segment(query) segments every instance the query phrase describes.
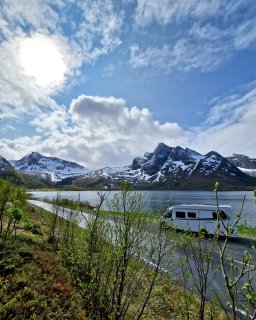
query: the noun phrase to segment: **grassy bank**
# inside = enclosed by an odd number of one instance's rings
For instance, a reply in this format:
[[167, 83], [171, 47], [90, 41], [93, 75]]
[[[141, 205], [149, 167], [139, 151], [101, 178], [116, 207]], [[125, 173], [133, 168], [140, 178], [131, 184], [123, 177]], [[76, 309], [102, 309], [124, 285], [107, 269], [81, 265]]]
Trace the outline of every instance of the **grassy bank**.
[[56, 253], [52, 245], [47, 242], [48, 232], [49, 232], [48, 221], [50, 217], [48, 213], [31, 206], [26, 206], [25, 210], [27, 218], [31, 220], [31, 226], [30, 231], [24, 230], [22, 222], [17, 228], [17, 239], [9, 238], [4, 247], [0, 252], [0, 319], [86, 319], [85, 313], [82, 307], [82, 302], [77, 290], [72, 287], [71, 282], [65, 269], [61, 267]]
[[238, 226], [238, 234], [242, 236], [247, 236], [251, 238], [256, 238], [256, 227], [250, 227], [245, 224]]

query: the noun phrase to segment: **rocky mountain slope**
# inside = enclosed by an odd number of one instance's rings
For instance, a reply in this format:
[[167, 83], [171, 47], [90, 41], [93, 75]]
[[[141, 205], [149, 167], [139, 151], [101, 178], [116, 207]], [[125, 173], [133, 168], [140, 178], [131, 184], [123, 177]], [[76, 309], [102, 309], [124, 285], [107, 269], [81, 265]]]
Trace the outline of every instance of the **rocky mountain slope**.
[[88, 169], [76, 163], [64, 160], [54, 157], [47, 157], [36, 152], [32, 152], [32, 153], [26, 156], [19, 160], [14, 160], [10, 161], [15, 169], [20, 172], [40, 178], [48, 182], [55, 182], [63, 180], [63, 179], [80, 175], [84, 175], [90, 171]]
[[142, 157], [135, 158], [130, 166], [114, 168], [109, 167], [94, 171], [87, 174], [72, 181], [72, 185], [94, 188], [119, 188], [123, 180], [129, 180], [135, 186], [145, 188], [168, 189], [172, 188], [181, 189], [195, 189], [212, 188], [215, 181], [219, 181], [222, 187], [226, 189], [247, 189], [256, 186], [256, 179], [247, 175], [240, 170], [231, 162], [216, 152], [212, 151], [205, 155], [199, 153], [188, 148], [184, 149], [180, 147], [169, 147], [161, 142], [152, 153], [147, 153]]
[[50, 185], [50, 184], [38, 177], [19, 172], [15, 170], [15, 169], [9, 161], [4, 158], [4, 157], [0, 156], [0, 179], [7, 179], [12, 181], [16, 184], [24, 186], [28, 188], [44, 188]]
[[233, 154], [232, 156], [227, 158], [230, 161], [242, 171], [247, 174], [252, 176], [256, 177], [256, 159], [250, 158], [247, 156], [239, 154]]
[[0, 178], [4, 179], [8, 179], [15, 180], [19, 179], [19, 177], [17, 173], [14, 169], [10, 162], [5, 159], [4, 157], [0, 156]]

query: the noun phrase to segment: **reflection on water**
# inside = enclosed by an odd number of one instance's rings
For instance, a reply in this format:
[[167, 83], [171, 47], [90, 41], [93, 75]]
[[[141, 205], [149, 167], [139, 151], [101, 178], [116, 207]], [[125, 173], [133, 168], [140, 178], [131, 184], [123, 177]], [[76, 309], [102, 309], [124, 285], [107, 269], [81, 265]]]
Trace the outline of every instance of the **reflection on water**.
[[[142, 191], [146, 204], [145, 212], [149, 209], [160, 209], [164, 211], [168, 205], [185, 204], [216, 204], [215, 193], [212, 191]], [[246, 199], [244, 205], [242, 219], [244, 221], [246, 220], [249, 225], [256, 226], [256, 207], [255, 198], [252, 192], [248, 191], [224, 191], [219, 193], [219, 204], [227, 204], [232, 206], [235, 214], [239, 212], [242, 204], [243, 197], [246, 196]], [[79, 193], [81, 201], [88, 201], [93, 205], [97, 205], [99, 201], [99, 198], [96, 191], [61, 191], [60, 195], [65, 198], [76, 200], [78, 199]], [[43, 192], [31, 192], [32, 197], [39, 199], [50, 198], [55, 198], [58, 192], [54, 191], [47, 191]], [[107, 202], [110, 202], [116, 192], [115, 190], [108, 193], [108, 200], [104, 205], [104, 209], [108, 208]]]

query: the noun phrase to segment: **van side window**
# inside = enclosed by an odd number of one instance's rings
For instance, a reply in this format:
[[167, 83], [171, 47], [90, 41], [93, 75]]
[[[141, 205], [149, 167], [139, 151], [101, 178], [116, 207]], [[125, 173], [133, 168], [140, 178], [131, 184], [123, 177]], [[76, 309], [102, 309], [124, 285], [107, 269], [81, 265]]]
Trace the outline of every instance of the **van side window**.
[[189, 218], [196, 218], [196, 213], [194, 212], [187, 212], [188, 219]]
[[[219, 215], [221, 219], [226, 220], [227, 218], [227, 216], [224, 211], [222, 211], [222, 210], [218, 212]], [[217, 212], [212, 212], [213, 219], [217, 219], [218, 217], [217, 216]]]
[[165, 215], [165, 218], [172, 218], [172, 211], [170, 210], [171, 211], [167, 211]]
[[176, 218], [186, 219], [185, 218], [185, 212], [182, 212], [176, 211]]

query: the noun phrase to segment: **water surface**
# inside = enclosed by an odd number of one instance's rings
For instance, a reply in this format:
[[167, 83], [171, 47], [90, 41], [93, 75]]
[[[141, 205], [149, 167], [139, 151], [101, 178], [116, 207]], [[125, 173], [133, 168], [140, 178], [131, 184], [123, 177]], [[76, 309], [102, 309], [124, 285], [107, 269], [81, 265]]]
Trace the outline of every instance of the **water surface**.
[[[212, 191], [142, 191], [143, 196], [146, 203], [145, 206], [145, 212], [152, 210], [159, 209], [164, 211], [168, 205], [185, 204], [216, 204], [215, 193]], [[256, 226], [256, 207], [255, 198], [253, 195], [252, 191], [222, 191], [218, 193], [219, 197], [219, 204], [224, 204], [231, 205], [235, 214], [239, 213], [242, 203], [243, 197], [246, 196], [246, 198], [243, 209], [242, 220], [247, 222], [250, 226]], [[41, 200], [48, 197], [49, 199], [56, 198], [57, 194], [61, 194], [61, 197], [76, 200], [80, 197], [81, 201], [88, 201], [93, 205], [97, 205], [99, 202], [99, 197], [96, 191], [63, 191], [59, 192], [55, 191], [40, 191], [36, 192], [31, 192], [31, 197]], [[104, 209], [109, 209], [108, 205], [113, 197], [119, 191], [110, 191], [106, 202], [104, 204]]]

